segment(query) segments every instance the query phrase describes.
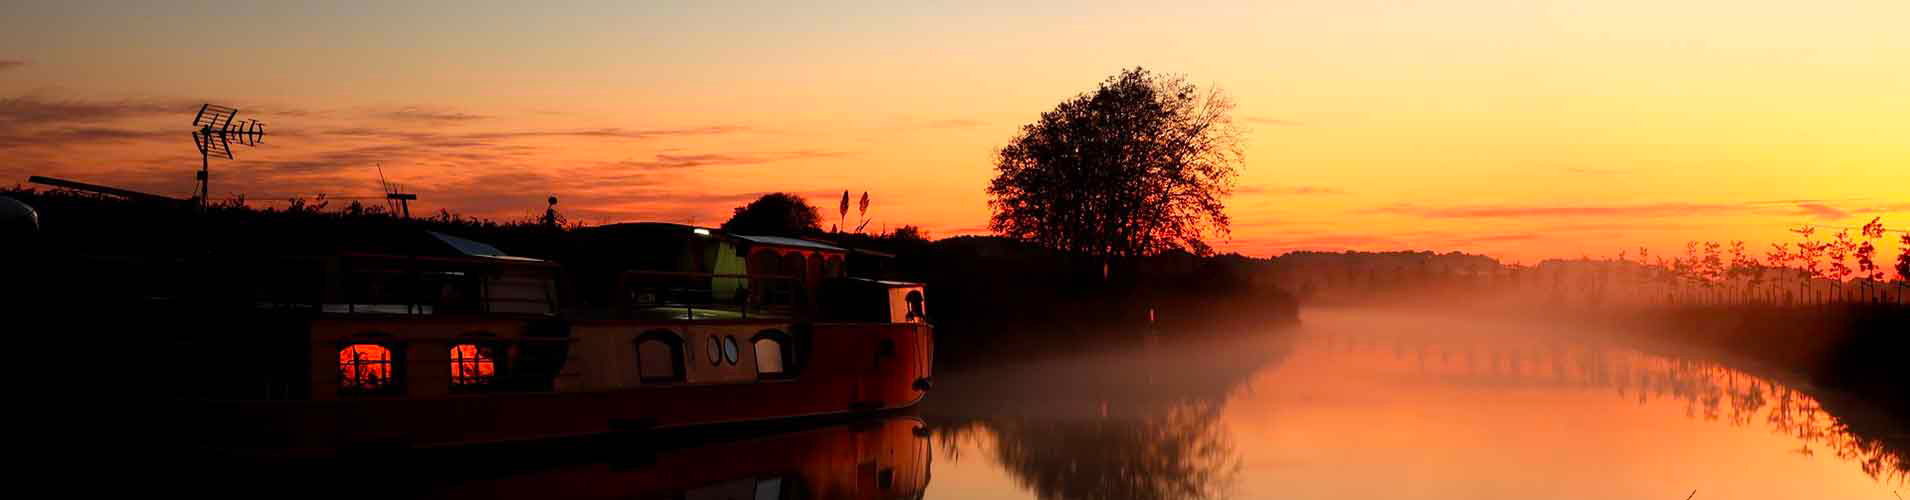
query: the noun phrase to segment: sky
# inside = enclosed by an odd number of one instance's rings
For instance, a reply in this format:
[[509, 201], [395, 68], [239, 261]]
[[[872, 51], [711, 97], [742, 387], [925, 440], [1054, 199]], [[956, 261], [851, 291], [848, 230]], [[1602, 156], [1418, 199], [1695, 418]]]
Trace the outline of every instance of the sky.
[[1141, 66], [1223, 89], [1237, 104], [1232, 118], [1245, 130], [1245, 165], [1227, 205], [1233, 228], [1215, 247], [1258, 257], [1294, 250], [1422, 249], [1481, 253], [1513, 261], [1680, 252], [1686, 240], [1743, 240], [1760, 250], [1798, 225], [1857, 227], [1877, 216], [1889, 227], [1910, 228], [1910, 6], [1901, 0], [1793, 2], [1745, 0], [1177, 2], [1172, 6], [1117, 2], [810, 3], [658, 2], [28, 2], [0, 5], [0, 183], [44, 175], [189, 197], [199, 162], [187, 127], [201, 102], [224, 104], [268, 125], [264, 144], [212, 162], [212, 194], [268, 204], [323, 193], [336, 200], [382, 195], [379, 175], [420, 196], [413, 213], [443, 209], [504, 220], [540, 214], [549, 195], [570, 219], [590, 224], [646, 220], [718, 225], [733, 208], [765, 192], [806, 194], [835, 224], [835, 200], [845, 190], [870, 193], [869, 230], [914, 223], [936, 237], [986, 233], [993, 153], [1041, 113], [1128, 67]]

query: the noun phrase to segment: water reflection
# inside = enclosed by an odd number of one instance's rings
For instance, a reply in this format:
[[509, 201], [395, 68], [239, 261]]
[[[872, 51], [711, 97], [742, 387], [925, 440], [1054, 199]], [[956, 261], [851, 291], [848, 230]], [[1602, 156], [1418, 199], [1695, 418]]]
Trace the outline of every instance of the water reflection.
[[922, 421], [914, 417], [892, 416], [810, 428], [785, 429], [738, 439], [725, 438], [726, 431], [705, 432], [695, 436], [629, 436], [599, 439], [582, 448], [565, 446], [515, 456], [522, 462], [526, 455], [560, 455], [565, 461], [553, 466], [497, 473], [483, 472], [473, 477], [445, 476], [443, 482], [420, 488], [427, 498], [543, 498], [716, 499], [796, 500], [801, 499], [876, 499], [919, 498], [929, 481], [930, 443]]
[[1795, 454], [1814, 456], [1824, 449], [1834, 458], [1857, 464], [1867, 477], [1889, 484], [1904, 484], [1910, 477], [1910, 460], [1906, 460], [1907, 444], [1899, 428], [1878, 415], [1866, 414], [1866, 408], [1851, 407], [1842, 417], [1829, 412], [1819, 400], [1807, 392], [1710, 361], [1649, 354], [1604, 343], [1543, 338], [1519, 342], [1502, 339], [1432, 339], [1421, 337], [1372, 335], [1301, 337], [1303, 351], [1313, 342], [1324, 352], [1372, 354], [1376, 343], [1390, 342], [1393, 362], [1411, 361], [1415, 376], [1449, 385], [1498, 387], [1606, 389], [1639, 406], [1666, 404], [1681, 406], [1686, 417], [1736, 426], [1762, 426], [1796, 441]]
[[1061, 421], [1023, 418], [968, 422], [943, 431], [940, 435], [943, 450], [957, 450], [961, 440], [989, 439], [993, 444], [989, 458], [1014, 475], [1021, 486], [1041, 498], [1100, 499], [1187, 499], [1228, 497], [1240, 468], [1232, 440], [1218, 425], [1219, 403], [1177, 405], [1158, 414], [1128, 418], [1079, 421]]
[[1285, 354], [1284, 338], [1270, 335], [1258, 343], [1206, 342], [1164, 348], [1156, 342], [1135, 352], [1107, 352], [1026, 365], [1000, 367], [949, 376], [950, 391], [940, 392], [923, 407], [936, 427], [941, 451], [951, 460], [962, 460], [965, 450], [978, 450], [1014, 478], [1017, 485], [1040, 498], [1152, 500], [1230, 498], [1240, 471], [1239, 455], [1220, 418], [1227, 398], [1257, 370]]
[[[1249, 497], [1586, 498], [1660, 497], [1699, 489], [1711, 498], [1886, 497], [1910, 477], [1902, 422], [1873, 414], [1859, 402], [1825, 403], [1809, 391], [1697, 356], [1650, 354], [1584, 335], [1506, 327], [1481, 328], [1468, 323], [1380, 322], [1327, 316], [1296, 332], [1169, 348], [1165, 340], [1141, 348], [947, 375], [922, 410], [937, 435], [939, 481], [928, 497], [1021, 496], [1040, 498], [1245, 498]], [[1014, 490], [987, 490], [996, 477]]]

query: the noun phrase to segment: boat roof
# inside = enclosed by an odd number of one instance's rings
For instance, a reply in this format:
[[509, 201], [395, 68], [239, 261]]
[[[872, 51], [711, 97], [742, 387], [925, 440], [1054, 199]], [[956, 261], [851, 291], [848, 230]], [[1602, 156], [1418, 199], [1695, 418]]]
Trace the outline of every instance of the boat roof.
[[261, 255], [288, 257], [319, 257], [345, 255], [467, 259], [506, 263], [540, 264], [545, 260], [510, 255], [492, 244], [421, 227], [408, 223], [346, 225], [342, 224], [282, 225], [263, 227], [245, 234], [257, 240], [288, 243], [279, 245], [270, 245], [257, 251]]
[[881, 285], [892, 288], [903, 287], [919, 287], [924, 285], [922, 283], [875, 279], [869, 278], [857, 278], [853, 277], [847, 279], [851, 280]]
[[644, 221], [642, 222], [623, 222], [580, 228], [576, 231], [589, 233], [596, 232], [662, 231], [676, 231], [691, 232], [698, 229], [708, 231], [712, 228], [677, 223]]
[[440, 232], [427, 230], [428, 234], [441, 241], [460, 254], [471, 257], [477, 257], [524, 262], [542, 262], [542, 260], [528, 257], [512, 256], [491, 245], [473, 240], [445, 234]]
[[893, 259], [897, 257], [896, 254], [863, 248], [850, 248], [847, 250], [851, 253], [865, 255], [882, 258]]
[[811, 249], [841, 253], [846, 253], [846, 249], [825, 243], [802, 239], [773, 236], [759, 236], [731, 234], [732, 237], [753, 243], [767, 245]]

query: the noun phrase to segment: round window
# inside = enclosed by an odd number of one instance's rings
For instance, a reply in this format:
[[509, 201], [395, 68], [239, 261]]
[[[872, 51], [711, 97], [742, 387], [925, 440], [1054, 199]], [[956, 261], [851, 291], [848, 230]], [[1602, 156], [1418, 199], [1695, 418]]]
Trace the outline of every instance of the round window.
[[733, 336], [725, 336], [723, 343], [723, 354], [728, 363], [734, 365], [738, 363], [739, 359], [739, 347], [737, 342]]
[[707, 344], [708, 358], [713, 365], [720, 363], [724, 357], [723, 354], [723, 349], [716, 337], [712, 336], [707, 338]]

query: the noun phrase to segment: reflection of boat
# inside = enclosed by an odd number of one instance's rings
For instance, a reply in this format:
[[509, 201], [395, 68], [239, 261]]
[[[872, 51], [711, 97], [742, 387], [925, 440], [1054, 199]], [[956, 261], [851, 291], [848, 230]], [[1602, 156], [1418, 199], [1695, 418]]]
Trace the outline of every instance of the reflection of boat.
[[883, 499], [919, 497], [930, 480], [930, 443], [921, 421], [911, 417], [885, 417], [844, 424], [722, 442], [693, 444], [644, 455], [640, 464], [618, 464], [615, 450], [605, 463], [558, 467], [526, 473], [462, 480], [432, 494], [444, 498], [813, 499]]
[[181, 347], [193, 359], [243, 359], [235, 364], [189, 363], [181, 380], [217, 381], [171, 424], [194, 435], [196, 444], [249, 450], [318, 451], [364, 445], [422, 446], [504, 441], [887, 409], [913, 405], [929, 387], [930, 337], [919, 284], [848, 278], [843, 248], [810, 240], [726, 235], [698, 227], [640, 223], [583, 230], [563, 264], [506, 255], [489, 245], [433, 232], [415, 232], [402, 248], [225, 265], [234, 281], [272, 284], [225, 303], [251, 306], [177, 312], [189, 318], [222, 318]]

